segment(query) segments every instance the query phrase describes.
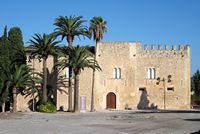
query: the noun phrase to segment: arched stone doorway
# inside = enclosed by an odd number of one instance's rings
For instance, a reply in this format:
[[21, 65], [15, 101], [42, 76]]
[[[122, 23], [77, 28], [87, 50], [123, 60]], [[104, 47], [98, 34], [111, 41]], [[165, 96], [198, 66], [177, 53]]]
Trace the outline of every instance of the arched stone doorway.
[[116, 109], [116, 95], [112, 92], [111, 92], [107, 94], [106, 99], [106, 108], [109, 109]]

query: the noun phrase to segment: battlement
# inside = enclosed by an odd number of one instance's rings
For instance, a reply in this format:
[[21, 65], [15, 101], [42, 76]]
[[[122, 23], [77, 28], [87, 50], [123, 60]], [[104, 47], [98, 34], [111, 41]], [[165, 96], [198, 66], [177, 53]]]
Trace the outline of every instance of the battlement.
[[141, 42], [136, 41], [132, 42], [120, 41], [116, 42], [100, 42], [97, 44], [108, 45], [115, 47], [118, 46], [123, 46], [128, 45], [137, 47], [137, 49], [146, 50], [161, 50], [165, 51], [163, 50], [170, 51], [179, 51], [190, 50], [190, 45], [186, 44], [187, 45], [168, 45], [170, 44], [164, 45], [160, 44], [158, 45], [154, 44], [150, 45], [146, 44], [143, 46]]
[[137, 51], [138, 57], [143, 58], [141, 57], [156, 58], [180, 58], [181, 56], [181, 59], [186, 58], [190, 58], [190, 45], [178, 45], [178, 47], [175, 45], [170, 46], [169, 44], [168, 44], [163, 47], [164, 46], [160, 44], [156, 46], [155, 44], [154, 44], [150, 46], [146, 44], [143, 48], [141, 44], [140, 43], [140, 47], [139, 45]]
[[185, 45], [178, 45], [178, 47], [175, 45], [170, 46], [169, 44], [168, 44], [163, 47], [162, 43], [161, 45], [160, 43], [157, 48], [155, 44], [152, 44], [150, 47], [147, 43], [146, 45], [145, 43], [144, 48], [140, 48], [143, 50], [159, 50], [174, 51], [179, 51], [190, 50], [190, 45], [188, 45], [188, 44], [184, 46]]

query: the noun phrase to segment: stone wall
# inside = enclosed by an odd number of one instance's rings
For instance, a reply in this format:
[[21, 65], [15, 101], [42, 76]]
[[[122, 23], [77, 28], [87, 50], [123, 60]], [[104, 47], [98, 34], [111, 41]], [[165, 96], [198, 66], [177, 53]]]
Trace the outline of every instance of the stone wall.
[[[95, 94], [96, 92], [95, 97], [96, 109], [100, 110], [105, 109], [106, 109], [106, 97], [108, 93], [113, 92], [116, 96], [116, 108], [119, 109], [124, 109], [128, 104], [128, 106], [132, 106], [135, 104], [135, 100], [133, 99], [135, 95], [134, 89], [135, 85], [135, 67], [136, 59], [131, 56], [135, 51], [136, 53], [136, 47], [137, 43], [123, 42], [100, 42], [98, 45], [97, 56], [97, 60], [102, 69], [102, 71], [96, 73]], [[116, 68], [120, 68], [121, 70], [121, 77], [122, 78], [118, 79], [113, 78], [113, 69]]]
[[[175, 108], [177, 109], [190, 108], [190, 48], [188, 45], [184, 47], [180, 45], [178, 49], [174, 45], [171, 49], [167, 44], [164, 50], [160, 44], [157, 49], [153, 44], [150, 50], [147, 45], [142, 49], [140, 42], [100, 42], [98, 45], [97, 56], [97, 60], [102, 68], [102, 72], [98, 72], [96, 76], [96, 81], [95, 85], [96, 97], [95, 103], [98, 110], [105, 109], [106, 107], [106, 97], [109, 92], [113, 92], [116, 96], [116, 109], [123, 109], [127, 106], [134, 109], [137, 108], [141, 101], [145, 100], [143, 97], [142, 92], [139, 88], [145, 88], [146, 91], [146, 108], [164, 108], [164, 107], [168, 109]], [[156, 68], [156, 79], [148, 79], [147, 77], [148, 68]], [[114, 79], [112, 74], [114, 68], [121, 68], [121, 79]], [[165, 82], [161, 81], [158, 83], [157, 79], [159, 76], [162, 81], [164, 77]], [[168, 82], [168, 78], [169, 74], [171, 77], [171, 82]], [[166, 90], [170, 88], [174, 90]]]
[[[157, 50], [154, 45], [152, 45], [151, 49], [148, 49], [147, 45], [143, 50], [142, 48], [138, 51], [137, 58], [137, 74], [136, 78], [137, 88], [138, 89], [141, 87], [145, 87], [147, 91], [148, 101], [149, 99], [149, 105], [157, 106], [159, 108], [164, 108], [169, 109], [173, 108], [177, 109], [190, 108], [190, 48], [187, 44], [185, 47], [181, 46], [180, 45], [178, 49], [177, 50], [175, 45], [171, 49], [169, 45], [165, 45], [167, 46], [163, 50], [160, 44]], [[156, 78], [160, 77], [161, 81], [159, 83], [157, 79], [148, 79], [147, 76], [148, 68], [155, 68], [156, 70]], [[171, 77], [171, 83], [168, 79], [169, 74]], [[173, 90], [167, 90], [167, 88], [173, 88]], [[162, 81], [164, 77], [165, 81]]]

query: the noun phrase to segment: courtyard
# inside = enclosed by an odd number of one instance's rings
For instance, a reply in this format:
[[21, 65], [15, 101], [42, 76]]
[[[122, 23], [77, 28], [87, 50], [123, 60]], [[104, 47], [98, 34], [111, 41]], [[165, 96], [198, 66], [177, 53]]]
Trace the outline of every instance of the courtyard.
[[55, 114], [47, 114], [35, 112], [19, 113], [10, 113], [0, 114], [0, 134], [54, 134], [196, 134], [200, 133], [200, 111], [190, 111], [186, 110], [182, 111], [166, 111], [159, 110], [153, 111], [137, 111], [139, 110], [134, 111], [130, 110], [131, 111], [110, 111], [79, 113], [76, 114], [64, 112], [59, 112]]

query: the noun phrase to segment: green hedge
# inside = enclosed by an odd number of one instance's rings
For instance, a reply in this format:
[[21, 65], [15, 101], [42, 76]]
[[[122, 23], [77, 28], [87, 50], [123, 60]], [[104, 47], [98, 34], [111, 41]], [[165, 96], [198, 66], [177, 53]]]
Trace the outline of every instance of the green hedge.
[[192, 95], [192, 100], [200, 100], [200, 96]]
[[47, 102], [45, 103], [44, 103], [40, 105], [39, 104], [38, 111], [40, 112], [51, 113], [55, 113], [56, 111], [56, 106], [51, 102]]

